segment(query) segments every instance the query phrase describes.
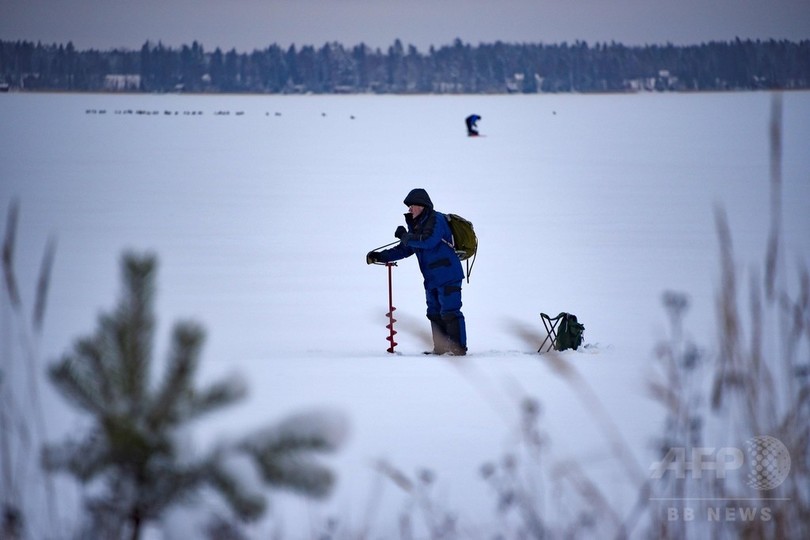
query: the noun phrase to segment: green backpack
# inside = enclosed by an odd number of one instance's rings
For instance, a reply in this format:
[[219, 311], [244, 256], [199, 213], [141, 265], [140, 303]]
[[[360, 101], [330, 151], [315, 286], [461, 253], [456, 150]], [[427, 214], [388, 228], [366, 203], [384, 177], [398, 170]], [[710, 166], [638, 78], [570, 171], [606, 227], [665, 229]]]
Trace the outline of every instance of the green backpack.
[[467, 282], [469, 283], [470, 274], [475, 261], [478, 245], [478, 240], [473, 227], [472, 223], [468, 220], [456, 214], [448, 213], [446, 215], [451, 231], [453, 239], [451, 246], [455, 250], [461, 261], [466, 261], [467, 271]]
[[579, 323], [576, 316], [569, 313], [565, 313], [560, 321], [557, 331], [557, 335], [554, 348], [558, 351], [563, 351], [570, 348], [576, 350], [581, 345], [585, 326]]

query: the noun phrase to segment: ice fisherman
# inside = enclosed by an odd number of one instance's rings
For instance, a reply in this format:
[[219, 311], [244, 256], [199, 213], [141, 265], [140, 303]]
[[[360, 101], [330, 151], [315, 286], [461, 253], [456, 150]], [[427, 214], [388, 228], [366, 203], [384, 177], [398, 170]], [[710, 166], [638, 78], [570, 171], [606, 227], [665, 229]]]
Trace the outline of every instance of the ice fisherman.
[[401, 242], [394, 247], [383, 251], [370, 251], [366, 258], [367, 264], [393, 262], [416, 254], [420, 270], [424, 278], [427, 308], [426, 315], [430, 321], [434, 346], [431, 354], [465, 355], [467, 350], [465, 320], [462, 311], [462, 282], [464, 275], [460, 260], [452, 246], [452, 236], [449, 224], [445, 215], [435, 210], [427, 191], [421, 187], [410, 191], [403, 202], [408, 208], [405, 218], [407, 229], [400, 225], [394, 234]]
[[477, 123], [482, 117], [476, 114], [473, 114], [465, 118], [465, 122], [467, 129], [468, 136], [478, 136], [479, 133], [477, 129]]

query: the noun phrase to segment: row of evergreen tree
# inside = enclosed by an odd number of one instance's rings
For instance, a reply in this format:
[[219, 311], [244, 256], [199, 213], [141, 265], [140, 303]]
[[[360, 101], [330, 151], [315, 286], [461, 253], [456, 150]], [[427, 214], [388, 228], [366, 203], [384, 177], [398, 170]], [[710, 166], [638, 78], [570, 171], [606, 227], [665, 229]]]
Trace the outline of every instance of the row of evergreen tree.
[[684, 46], [666, 45], [627, 46], [613, 42], [590, 45], [584, 41], [556, 44], [511, 44], [500, 42], [473, 46], [458, 39], [452, 44], [422, 52], [397, 40], [385, 52], [362, 44], [349, 48], [335, 42], [322, 45], [283, 48], [275, 44], [249, 53], [222, 50], [206, 51], [198, 41], [178, 48], [147, 42], [138, 50], [77, 50], [73, 44], [46, 44], [23, 41], [0, 41], [0, 83], [3, 89], [84, 91], [117, 90], [152, 92], [189, 91], [193, 92], [320, 93], [466, 93], [603, 92], [653, 90], [801, 89], [810, 87], [810, 41], [740, 40]]

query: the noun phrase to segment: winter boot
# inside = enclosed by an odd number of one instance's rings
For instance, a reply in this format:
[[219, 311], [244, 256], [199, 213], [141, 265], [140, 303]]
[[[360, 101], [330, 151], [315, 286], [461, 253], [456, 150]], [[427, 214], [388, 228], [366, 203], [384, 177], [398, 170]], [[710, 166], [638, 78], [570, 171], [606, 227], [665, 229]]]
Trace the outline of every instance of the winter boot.
[[446, 314], [442, 318], [446, 335], [449, 341], [448, 353], [458, 356], [462, 356], [466, 354], [467, 350], [466, 343], [466, 327], [463, 314], [459, 313], [457, 314]]
[[431, 327], [434, 346], [432, 351], [428, 354], [434, 354], [439, 355], [446, 354], [450, 349], [452, 344], [450, 339], [447, 334], [444, 323], [440, 317], [438, 316], [433, 317], [429, 316], [431, 323]]

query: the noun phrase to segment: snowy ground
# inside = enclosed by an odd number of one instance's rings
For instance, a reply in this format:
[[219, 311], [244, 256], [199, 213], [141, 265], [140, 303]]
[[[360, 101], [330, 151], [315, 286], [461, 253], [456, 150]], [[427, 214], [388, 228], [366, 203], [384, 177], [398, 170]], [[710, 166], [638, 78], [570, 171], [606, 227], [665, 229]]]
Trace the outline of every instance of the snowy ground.
[[[629, 475], [615, 464], [600, 413], [612, 418], [643, 472], [657, 458], [650, 441], [661, 432], [661, 413], [644, 392], [657, 343], [668, 335], [661, 297], [664, 290], [684, 291], [692, 301], [685, 325], [691, 337], [710, 351], [714, 346], [714, 301], [719, 272], [714, 216], [716, 205], [726, 209], [741, 267], [761, 262], [768, 227], [770, 94], [762, 93], [578, 96], [355, 96], [1, 95], [0, 207], [5, 212], [12, 197], [21, 203], [17, 263], [30, 307], [39, 259], [48, 234], [59, 241], [40, 356], [48, 362], [67, 350], [75, 338], [93, 331], [98, 312], [111, 307], [117, 297], [119, 256], [126, 247], [158, 253], [159, 357], [172, 322], [191, 317], [209, 330], [201, 379], [208, 380], [236, 371], [246, 378], [252, 394], [244, 404], [199, 424], [193, 437], [202, 446], [303, 409], [325, 407], [344, 412], [352, 428], [343, 450], [328, 461], [340, 475], [333, 497], [321, 504], [276, 494], [272, 514], [254, 529], [257, 535], [281, 523], [289, 534], [307, 538], [331, 515], [352, 531], [366, 527], [383, 536], [397, 530], [397, 516], [411, 504], [398, 487], [375, 472], [372, 464], [382, 459], [410, 476], [425, 468], [435, 473], [432, 500], [458, 515], [461, 526], [479, 533], [494, 523], [496, 500], [479, 474], [480, 465], [516, 448], [519, 400], [526, 395], [540, 400], [550, 462], [572, 459], [582, 466], [623, 514], [637, 495]], [[384, 268], [364, 263], [367, 250], [389, 242], [405, 208], [401, 200], [412, 187], [426, 187], [438, 210], [458, 213], [473, 221], [480, 240], [479, 259], [463, 295], [471, 355], [460, 361], [422, 357], [427, 329], [421, 281], [415, 261], [405, 260], [394, 270], [398, 354], [386, 354], [387, 281]], [[810, 253], [810, 161], [810, 92], [784, 94], [783, 185], [785, 260], [790, 270]], [[581, 388], [564, 381], [535, 351], [541, 337], [540, 311], [555, 315], [562, 310], [575, 313], [585, 325], [587, 348], [564, 354], [596, 395], [597, 405], [583, 401]], [[43, 382], [48, 429], [53, 440], [82, 425]], [[463, 118], [474, 111], [482, 116], [480, 139], [465, 138]], [[8, 310], [3, 308], [3, 340], [13, 335]]]

